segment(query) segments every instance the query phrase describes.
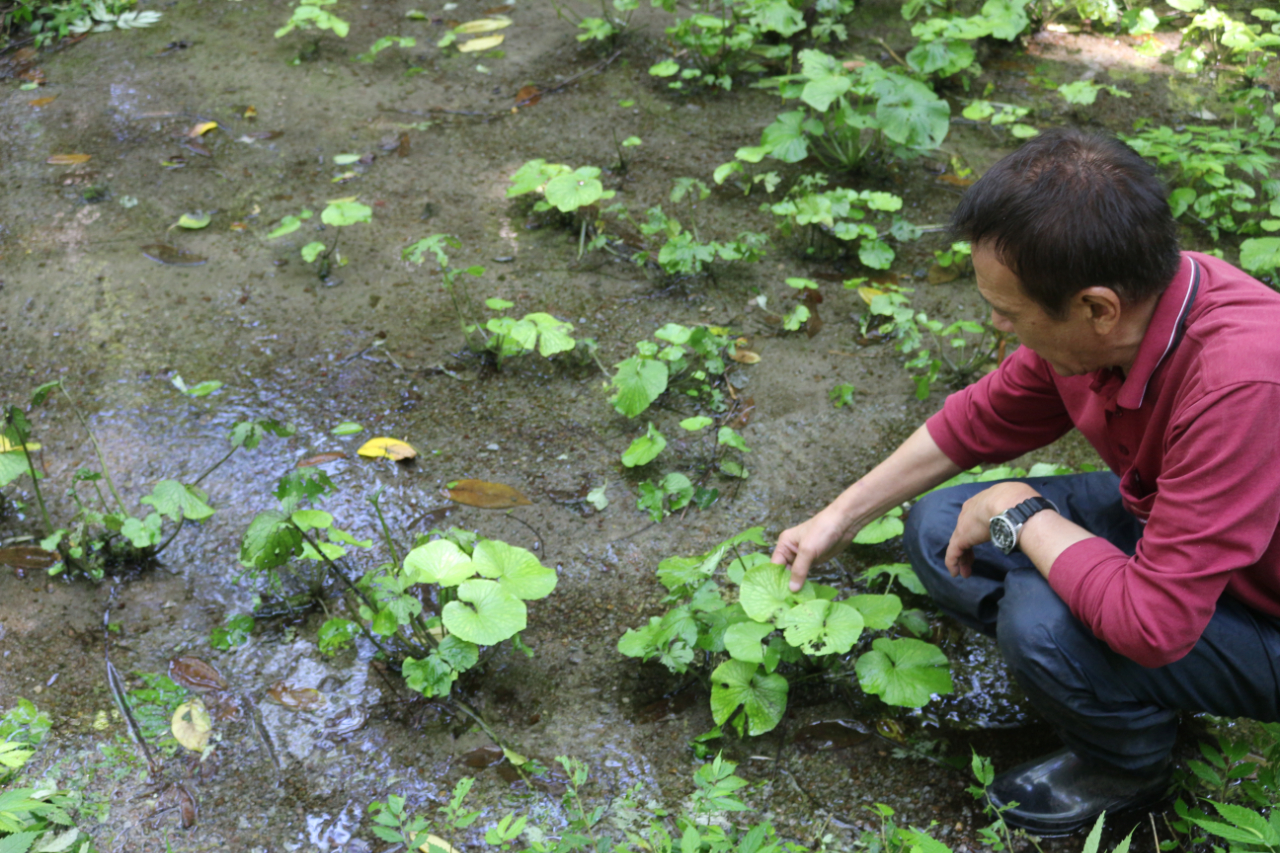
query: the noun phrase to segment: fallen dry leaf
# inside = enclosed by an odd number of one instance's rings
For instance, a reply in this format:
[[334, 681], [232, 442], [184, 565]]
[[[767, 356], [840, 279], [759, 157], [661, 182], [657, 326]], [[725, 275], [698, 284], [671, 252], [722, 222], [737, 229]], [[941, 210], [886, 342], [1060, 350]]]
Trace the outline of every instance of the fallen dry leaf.
[[88, 154], [65, 154], [53, 155], [46, 159], [46, 163], [50, 165], [77, 165], [85, 163], [90, 160], [92, 155]]
[[972, 185], [976, 181], [972, 178], [966, 178], [950, 173], [941, 174], [936, 180], [957, 187], [967, 187]]
[[267, 699], [272, 702], [293, 710], [304, 711], [311, 711], [324, 707], [327, 703], [326, 697], [315, 688], [295, 688], [282, 681], [275, 683], [268, 688]]
[[218, 127], [218, 123], [214, 121], [200, 122], [194, 125], [188, 130], [186, 134], [188, 138], [198, 138], [209, 131]]
[[494, 31], [504, 29], [512, 24], [512, 20], [505, 16], [500, 15], [469, 21], [454, 28], [454, 33], [470, 35]]
[[175, 682], [195, 691], [224, 690], [228, 685], [224, 677], [214, 666], [198, 658], [191, 656], [181, 656], [170, 660], [168, 669], [170, 678]]
[[347, 454], [340, 452], [324, 452], [301, 460], [296, 464], [295, 468], [300, 468], [311, 467], [342, 459], [348, 458]]
[[163, 244], [153, 244], [140, 247], [145, 257], [162, 264], [177, 266], [194, 266], [201, 265], [207, 262], [207, 258], [194, 253]]
[[4, 435], [0, 434], [0, 453], [13, 452], [19, 452], [25, 447], [28, 452], [33, 452], [41, 449], [42, 445], [35, 442], [28, 442], [24, 445], [11, 443]]
[[61, 560], [60, 555], [56, 552], [43, 549], [33, 546], [8, 546], [0, 549], [0, 565], [6, 565], [19, 570], [36, 570], [50, 568]]
[[756, 364], [761, 360], [761, 356], [757, 353], [751, 350], [740, 348], [736, 348], [734, 352], [729, 356], [733, 361], [744, 364]]
[[505, 37], [502, 33], [497, 35], [489, 36], [478, 38], [459, 44], [458, 50], [463, 53], [477, 52], [496, 47], [503, 43]]
[[212, 722], [209, 714], [202, 701], [196, 699], [180, 705], [176, 708], [171, 721], [171, 730], [176, 740], [185, 748], [195, 752], [202, 752], [209, 741], [212, 730]]
[[423, 853], [460, 853], [460, 851], [443, 839], [433, 834], [428, 834], [426, 842], [418, 848]]
[[857, 289], [858, 295], [866, 304], [870, 305], [876, 296], [884, 295], [885, 291], [879, 289], [864, 286]]
[[511, 11], [515, 8], [514, 4], [505, 4], [484, 10], [483, 14], [488, 15], [498, 15], [507, 13]]
[[518, 106], [527, 105], [536, 105], [540, 100], [541, 92], [537, 87], [530, 85], [526, 85], [519, 90], [516, 95], [516, 101]]
[[197, 154], [207, 157], [213, 157], [212, 152], [204, 145], [194, 140], [190, 140], [182, 144], [183, 147]]
[[29, 101], [29, 106], [40, 108], [49, 105], [57, 99], [57, 96], [53, 96], [49, 97], [43, 97]]
[[385, 457], [397, 461], [402, 461], [417, 457], [417, 451], [406, 442], [387, 437], [379, 437], [370, 440], [360, 447], [357, 452], [361, 456], [371, 458], [380, 458]]
[[253, 106], [247, 106], [242, 115], [243, 118], [248, 119], [255, 119], [257, 116], [257, 109]]
[[466, 479], [455, 482], [444, 490], [454, 502], [479, 508], [502, 509], [532, 504], [530, 500], [518, 490], [506, 485], [471, 479]]
[[938, 284], [947, 283], [955, 280], [960, 277], [960, 271], [957, 265], [943, 267], [935, 262], [929, 269], [927, 275], [927, 280], [929, 284]]
[[847, 60], [842, 63], [844, 68], [851, 71], [866, 66], [866, 62], [859, 60]]

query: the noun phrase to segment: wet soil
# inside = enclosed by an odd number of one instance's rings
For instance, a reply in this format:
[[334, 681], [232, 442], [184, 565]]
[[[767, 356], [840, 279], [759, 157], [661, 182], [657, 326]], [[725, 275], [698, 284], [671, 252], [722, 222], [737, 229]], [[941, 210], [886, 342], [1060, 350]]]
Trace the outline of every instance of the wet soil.
[[[449, 523], [533, 549], [561, 575], [555, 595], [532, 605], [526, 641], [536, 655], [500, 654], [461, 686], [467, 698], [528, 755], [577, 757], [592, 765], [592, 796], [609, 797], [636, 783], [672, 806], [692, 790], [690, 738], [712, 727], [704, 693], [615, 651], [617, 637], [662, 609], [653, 570], [663, 556], [695, 553], [751, 524], [772, 534], [808, 516], [891, 449], [942, 402], [941, 391], [921, 403], [893, 351], [858, 342], [858, 296], [827, 283], [819, 336], [782, 336], [748, 300], [759, 293], [782, 301], [785, 277], [859, 274], [856, 262], [804, 260], [780, 240], [762, 264], [730, 266], [714, 278], [669, 287], [609, 255], [577, 256], [577, 235], [544, 226], [503, 197], [511, 173], [528, 159], [614, 167], [603, 178], [634, 213], [664, 201], [675, 176], [709, 177], [775, 117], [777, 101], [752, 88], [675, 98], [646, 72], [661, 54], [661, 18], [645, 9], [617, 55], [592, 52], [542, 3], [517, 5], [500, 59], [436, 49], [444, 17], [471, 20], [491, 4], [464, 1], [432, 21], [407, 20], [405, 0], [342, 4], [349, 38], [270, 37], [291, 8], [281, 0], [178, 0], [152, 30], [102, 33], [38, 60], [47, 82], [39, 91], [0, 89], [0, 398], [20, 403], [37, 383], [61, 378], [79, 402], [128, 501], [162, 478], [190, 478], [223, 455], [228, 427], [247, 416], [294, 422], [296, 435], [235, 456], [204, 483], [218, 514], [178, 538], [159, 566], [98, 585], [0, 572], [0, 706], [28, 696], [53, 716], [54, 730], [35, 768], [84, 794], [102, 823], [90, 827], [102, 850], [381, 850], [369, 831], [366, 804], [394, 792], [430, 813], [462, 775], [474, 775], [485, 817], [459, 845], [476, 843], [491, 820], [516, 809], [561, 822], [557, 798], [464, 760], [488, 740], [465, 720], [411, 696], [365, 646], [327, 658], [315, 651], [320, 614], [261, 621], [248, 646], [221, 654], [207, 640], [226, 615], [250, 610], [257, 588], [236, 583], [240, 535], [283, 471], [313, 453], [343, 450], [350, 457], [325, 466], [342, 493], [324, 504], [357, 537], [378, 537], [368, 498], [376, 489], [401, 540]], [[813, 845], [824, 830], [845, 847], [881, 801], [961, 850], [982, 848], [967, 776], [932, 759], [981, 751], [1003, 768], [1054, 746], [1053, 738], [1009, 683], [992, 645], [938, 619], [939, 637], [953, 659], [958, 694], [914, 714], [896, 715], [841, 689], [799, 690], [774, 734], [724, 745], [755, 785], [748, 799], [788, 837]], [[599, 370], [525, 358], [496, 371], [469, 356], [438, 274], [400, 261], [400, 248], [435, 231], [461, 238], [454, 264], [488, 267], [469, 290], [572, 321], [612, 365], [666, 322], [723, 324], [749, 337], [763, 359], [734, 378], [756, 409], [744, 430], [752, 476], [710, 509], [652, 524], [635, 507], [635, 475], [617, 461], [639, 429], [607, 405]], [[1212, 97], [1120, 44], [1085, 36], [989, 51], [982, 80], [1044, 125], [1068, 121], [1126, 129], [1137, 114], [1174, 122]], [[217, 664], [235, 692], [212, 759], [200, 768], [169, 759], [171, 778], [188, 777], [201, 806], [196, 827], [185, 832], [138, 762], [106, 688], [102, 624], [110, 607], [113, 660], [132, 688], [185, 652]], [[958, 118], [943, 150], [926, 161], [876, 164], [853, 183], [903, 194], [912, 222], [943, 223], [959, 191], [936, 177], [950, 161], [981, 172], [1008, 150], [1009, 139]], [[270, 242], [264, 237], [282, 217], [351, 194], [374, 207], [373, 222], [342, 230], [343, 266], [324, 282], [297, 255], [319, 226]], [[54, 516], [71, 514], [63, 490], [77, 467], [94, 464], [91, 443], [61, 399], [32, 414]], [[940, 234], [901, 248], [893, 273], [918, 288], [918, 306], [941, 318], [975, 317], [981, 310], [970, 280], [928, 286], [924, 279]], [[704, 238], [772, 227], [757, 210], [761, 197], [721, 187], [696, 211]], [[450, 505], [440, 488], [464, 476], [515, 485], [534, 501], [510, 514]], [[892, 3], [857, 10], [846, 51], [889, 61], [875, 36], [895, 47], [909, 40]], [[1086, 77], [1121, 84], [1135, 98], [1070, 114], [1038, 81]], [[0, 505], [0, 539], [38, 533], [31, 491], [15, 484]], [[354, 449], [371, 434], [407, 438], [423, 455], [411, 466], [355, 458]], [[310, 713], [263, 702], [266, 687], [281, 680], [323, 691], [328, 705]], [[859, 569], [901, 556], [888, 547], [855, 549], [823, 574], [841, 586]], [[419, 46], [356, 64], [353, 55], [384, 34], [415, 36]], [[202, 266], [160, 265], [139, 249], [160, 243], [208, 259]], [[1036, 456], [1036, 461], [1096, 462], [1088, 447], [1070, 438]], [[608, 509], [587, 513], [560, 493], [605, 483]], [[214, 396], [189, 401], [171, 388], [172, 376], [226, 383]], [[864, 736], [823, 739], [808, 723], [846, 719]], [[843, 382], [859, 389], [853, 406], [835, 410], [826, 393]], [[616, 139], [635, 134], [645, 140], [619, 169]], [[169, 229], [183, 213], [212, 215], [204, 230]], [[337, 439], [329, 430], [347, 419], [365, 424], [364, 435]], [[375, 154], [366, 166], [334, 166], [340, 153]], [[546, 94], [517, 109], [516, 93], [532, 84]], [[82, 165], [48, 165], [49, 156], [92, 154]], [[220, 127], [194, 141], [186, 132], [201, 120]], [[342, 734], [345, 713], [368, 722]], [[690, 465], [699, 450], [673, 448]]]

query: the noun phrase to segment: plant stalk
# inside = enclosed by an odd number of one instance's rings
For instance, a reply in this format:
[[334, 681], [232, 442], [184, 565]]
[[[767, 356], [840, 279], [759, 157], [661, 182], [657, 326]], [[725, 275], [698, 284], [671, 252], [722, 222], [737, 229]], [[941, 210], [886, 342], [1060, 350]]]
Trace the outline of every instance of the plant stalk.
[[111, 493], [116, 501], [120, 511], [126, 512], [123, 501], [115, 485], [98, 440], [90, 428], [85, 418], [64, 386], [59, 384], [59, 388], [70, 404], [73, 412], [86, 431], [94, 447], [97, 458]]

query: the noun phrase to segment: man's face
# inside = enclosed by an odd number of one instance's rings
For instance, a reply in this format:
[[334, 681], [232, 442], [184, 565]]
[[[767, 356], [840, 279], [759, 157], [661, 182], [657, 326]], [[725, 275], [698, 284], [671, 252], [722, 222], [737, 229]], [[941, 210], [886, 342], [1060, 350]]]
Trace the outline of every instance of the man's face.
[[1085, 374], [1106, 366], [1099, 357], [1101, 349], [1096, 341], [1093, 327], [1087, 318], [1087, 311], [1073, 302], [1065, 319], [1059, 320], [1053, 318], [1027, 296], [1017, 275], [1000, 261], [989, 246], [981, 244], [973, 248], [972, 257], [978, 290], [992, 310], [991, 323], [999, 331], [1015, 334], [1021, 343], [1046, 360], [1059, 375], [1066, 376]]

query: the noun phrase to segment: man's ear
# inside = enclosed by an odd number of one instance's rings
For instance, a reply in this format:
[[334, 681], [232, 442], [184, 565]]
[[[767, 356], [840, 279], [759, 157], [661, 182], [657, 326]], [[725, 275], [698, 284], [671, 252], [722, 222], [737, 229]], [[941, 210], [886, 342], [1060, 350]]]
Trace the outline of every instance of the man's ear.
[[1079, 309], [1083, 310], [1097, 333], [1105, 335], [1114, 329], [1120, 320], [1124, 304], [1114, 290], [1101, 286], [1092, 286], [1079, 291], [1073, 299]]

